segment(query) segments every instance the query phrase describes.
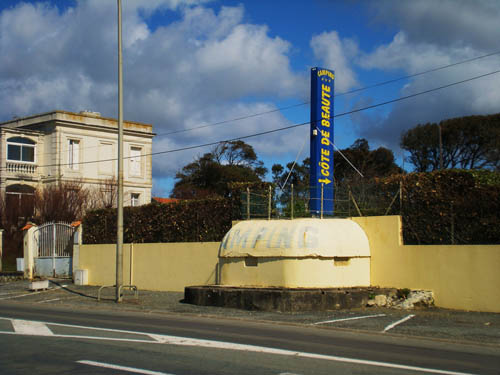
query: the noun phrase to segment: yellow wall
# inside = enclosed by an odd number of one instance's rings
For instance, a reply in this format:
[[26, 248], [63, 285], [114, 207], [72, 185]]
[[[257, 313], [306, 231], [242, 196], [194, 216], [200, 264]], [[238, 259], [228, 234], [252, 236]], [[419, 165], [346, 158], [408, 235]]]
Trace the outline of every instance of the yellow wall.
[[401, 236], [401, 222], [399, 216], [385, 216], [383, 217], [364, 217], [352, 219], [362, 226], [368, 236], [371, 253], [371, 283], [375, 286], [431, 290], [434, 292], [435, 304], [440, 307], [476, 311], [500, 312], [499, 288], [500, 284], [500, 245], [402, 245]]
[[[401, 222], [398, 216], [351, 218], [365, 230], [369, 240], [371, 254], [370, 277], [372, 286], [433, 290], [436, 305], [440, 307], [476, 311], [500, 312], [500, 301], [498, 287], [500, 283], [500, 245], [404, 246], [401, 240]], [[219, 243], [201, 243], [134, 244], [133, 259], [133, 284], [147, 290], [182, 291], [185, 286], [215, 284]], [[342, 273], [330, 274], [345, 269], [333, 266], [333, 259], [286, 259], [284, 263], [260, 260], [258, 267], [245, 267], [243, 258], [225, 258], [228, 267], [223, 267], [222, 276], [228, 280], [235, 280], [248, 285], [257, 273], [265, 273], [265, 278], [273, 284], [285, 279], [288, 286], [307, 286], [311, 283], [319, 283], [330, 277], [343, 277]], [[115, 281], [115, 245], [82, 245], [80, 251], [79, 269], [88, 269], [90, 285], [113, 285]], [[129, 283], [130, 245], [126, 244], [124, 248], [124, 283]], [[301, 263], [299, 268], [298, 262], [307, 262], [306, 267]]]
[[[206, 242], [204, 243], [170, 243], [148, 244], [133, 244], [132, 281], [130, 277], [130, 244], [124, 244], [124, 279], [124, 284], [136, 285], [139, 289], [169, 291], [184, 291], [184, 286], [212, 284], [216, 284], [216, 267], [218, 259], [219, 242]], [[80, 251], [79, 268], [88, 270], [89, 285], [114, 285], [116, 281], [116, 245], [82, 245]]]
[[258, 259], [258, 266], [245, 266], [245, 258], [221, 258], [221, 284], [235, 286], [283, 287], [296, 288], [296, 287], [311, 288], [370, 286], [370, 261], [369, 257], [357, 258], [351, 258], [347, 261], [335, 262], [333, 258], [288, 258], [264, 257]]

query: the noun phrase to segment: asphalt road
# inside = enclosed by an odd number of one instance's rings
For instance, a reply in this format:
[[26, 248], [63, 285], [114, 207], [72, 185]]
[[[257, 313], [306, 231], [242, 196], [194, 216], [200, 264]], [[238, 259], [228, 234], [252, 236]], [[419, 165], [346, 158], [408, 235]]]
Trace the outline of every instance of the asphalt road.
[[319, 374], [409, 374], [413, 373], [470, 374], [500, 374], [500, 351], [498, 346], [412, 338], [396, 335], [329, 329], [318, 326], [277, 323], [188, 315], [162, 314], [133, 311], [75, 309], [62, 306], [33, 305], [2, 300], [0, 304], [0, 373], [5, 374], [53, 374], [57, 373], [92, 374], [125, 374], [130, 372], [149, 374]]

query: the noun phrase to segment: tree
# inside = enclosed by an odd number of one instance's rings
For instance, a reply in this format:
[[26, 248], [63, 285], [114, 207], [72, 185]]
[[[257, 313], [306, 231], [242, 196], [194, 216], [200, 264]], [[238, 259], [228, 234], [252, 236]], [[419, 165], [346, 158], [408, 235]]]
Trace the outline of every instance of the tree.
[[374, 177], [383, 177], [402, 172], [401, 168], [396, 165], [394, 155], [392, 151], [384, 147], [380, 147], [371, 151], [367, 139], [362, 138], [357, 140], [349, 147], [340, 151], [335, 151], [334, 156], [335, 163], [334, 176], [337, 185], [344, 182], [351, 183], [362, 178], [353, 166], [362, 174], [364, 179], [370, 179]]
[[89, 190], [88, 194], [87, 205], [86, 204], [87, 211], [102, 208], [112, 208], [117, 206], [118, 184], [116, 177], [109, 177], [100, 183], [96, 186]]
[[443, 168], [478, 169], [500, 169], [500, 114], [484, 116], [472, 116], [450, 119], [442, 121], [438, 124], [434, 123], [420, 124], [402, 134], [401, 141], [401, 147], [411, 154], [405, 159], [413, 164], [417, 172], [433, 171], [440, 169], [440, 152], [439, 135], [441, 131]]
[[232, 182], [261, 182], [267, 172], [262, 161], [258, 160], [257, 156], [252, 146], [242, 141], [232, 141], [219, 143], [212, 151], [203, 155], [185, 166], [176, 175], [177, 180], [172, 191], [172, 196], [176, 198], [186, 199], [195, 198], [203, 198], [209, 196], [228, 196], [230, 192], [228, 184]]
[[70, 181], [72, 182], [61, 182], [57, 184], [45, 186], [45, 187], [36, 191], [35, 196], [35, 218], [37, 222], [42, 223], [53, 221], [63, 221], [70, 222], [83, 219], [87, 205], [89, 195], [89, 191], [85, 188], [81, 182]]
[[[371, 151], [367, 140], [362, 138], [356, 140], [350, 147], [334, 152], [334, 182], [336, 187], [349, 185], [352, 186], [358, 185], [375, 177], [383, 177], [403, 172], [396, 164], [392, 151], [383, 146]], [[310, 160], [308, 157], [300, 164], [287, 163], [286, 168], [279, 164], [274, 164], [272, 168], [273, 182], [283, 188], [279, 200], [286, 216], [290, 209], [289, 205], [290, 199], [290, 184], [294, 184], [294, 213], [297, 217], [307, 210], [304, 202], [308, 201], [309, 193], [309, 172]], [[363, 179], [358, 173], [351, 164], [359, 171], [363, 174]]]
[[[367, 139], [360, 138], [356, 140], [350, 147], [334, 152], [334, 175], [335, 183], [339, 184], [343, 182], [352, 182], [361, 178], [353, 166], [363, 174], [364, 178], [369, 179], [375, 177], [383, 177], [402, 172], [401, 168], [396, 165], [394, 155], [392, 151], [384, 147], [380, 147], [371, 151]], [[301, 164], [296, 164], [292, 171], [293, 163], [288, 163], [285, 168], [279, 164], [274, 164], [272, 168], [273, 178], [273, 182], [282, 187], [288, 175], [291, 175], [288, 179], [287, 184], [293, 183], [296, 187], [309, 188], [309, 169], [310, 159], [308, 158]]]

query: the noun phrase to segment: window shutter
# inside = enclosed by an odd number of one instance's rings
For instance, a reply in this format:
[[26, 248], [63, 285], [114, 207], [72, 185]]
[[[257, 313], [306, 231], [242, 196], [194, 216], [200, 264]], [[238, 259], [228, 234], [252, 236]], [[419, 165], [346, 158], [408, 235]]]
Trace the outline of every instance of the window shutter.
[[130, 175], [136, 176], [140, 176], [141, 174], [141, 149], [136, 147], [132, 147], [131, 149], [130, 156], [131, 156], [130, 161]]

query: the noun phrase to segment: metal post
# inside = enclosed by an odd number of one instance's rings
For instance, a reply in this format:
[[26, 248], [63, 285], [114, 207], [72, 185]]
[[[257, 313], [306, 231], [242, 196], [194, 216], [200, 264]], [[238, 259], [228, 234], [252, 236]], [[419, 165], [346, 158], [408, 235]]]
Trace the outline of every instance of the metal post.
[[294, 213], [294, 186], [295, 185], [291, 184], [291, 218], [293, 221]]
[[348, 200], [347, 198], [348, 206], [348, 217], [351, 217], [351, 202], [350, 198], [351, 194], [350, 187], [348, 184]]
[[324, 185], [322, 182], [321, 187], [321, 207], [320, 218], [323, 219], [323, 212], [324, 196]]
[[251, 219], [250, 218], [250, 190], [247, 186], [247, 220]]
[[130, 285], [133, 285], [133, 250], [133, 243], [131, 243], [130, 246], [130, 258], [129, 277]]
[[56, 267], [55, 263], [56, 253], [56, 224], [54, 221], [53, 225], [52, 242], [52, 259], [53, 277], [57, 276], [56, 275]]
[[272, 202], [271, 196], [272, 190], [271, 186], [269, 184], [268, 195], [268, 220], [272, 219], [271, 218], [271, 210], [272, 206], [271, 202]]
[[443, 151], [442, 136], [442, 132], [441, 123], [438, 124], [439, 134], [439, 145], [440, 169], [441, 171], [443, 168]]
[[453, 203], [452, 201], [450, 205], [451, 217], [451, 244], [454, 245], [455, 243], [455, 235], [454, 216], [453, 207]]
[[122, 48], [122, 15], [121, 0], [117, 0], [118, 14], [118, 178], [117, 227], [117, 236], [116, 259], [116, 302], [122, 302], [121, 292], [121, 288], [123, 284], [123, 81]]
[[403, 215], [403, 184], [402, 179], [399, 184], [399, 189], [400, 207], [400, 215]]
[[3, 229], [0, 229], [0, 273], [2, 270], [2, 260], [3, 244]]

